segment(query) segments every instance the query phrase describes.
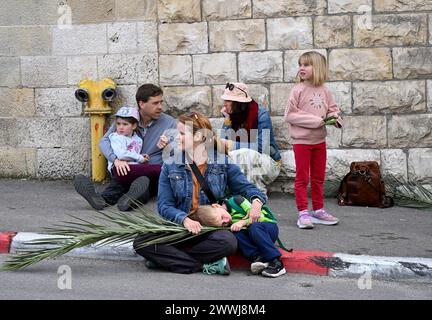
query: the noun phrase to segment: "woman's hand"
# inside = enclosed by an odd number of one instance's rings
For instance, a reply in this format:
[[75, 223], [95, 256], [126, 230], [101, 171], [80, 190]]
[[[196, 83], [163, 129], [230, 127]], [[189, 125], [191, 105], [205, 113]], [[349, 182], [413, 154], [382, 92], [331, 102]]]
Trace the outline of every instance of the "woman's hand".
[[230, 119], [230, 116], [226, 109], [226, 107], [223, 107], [220, 111], [222, 114], [226, 119]]
[[241, 230], [242, 228], [246, 226], [247, 222], [245, 220], [241, 220], [231, 225], [231, 228], [230, 228], [232, 232], [237, 232]]
[[187, 217], [186, 217], [183, 222], [184, 227], [190, 232], [195, 235], [199, 234], [202, 228], [201, 224], [197, 221], [195, 221]]
[[123, 176], [127, 175], [130, 170], [130, 169], [129, 165], [127, 161], [123, 161], [123, 160], [116, 159], [114, 162], [114, 165], [116, 169], [117, 173], [119, 176]]
[[249, 218], [250, 218], [252, 222], [258, 222], [261, 216], [261, 212], [262, 204], [260, 200], [254, 199], [249, 213]]

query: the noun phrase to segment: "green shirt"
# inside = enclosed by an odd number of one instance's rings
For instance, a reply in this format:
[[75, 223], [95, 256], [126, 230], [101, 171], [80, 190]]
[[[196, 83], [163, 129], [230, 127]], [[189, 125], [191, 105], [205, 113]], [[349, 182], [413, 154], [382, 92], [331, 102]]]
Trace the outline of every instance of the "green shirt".
[[[242, 196], [236, 195], [238, 196], [233, 196], [229, 198], [225, 201], [225, 205], [227, 206], [227, 210], [232, 217], [232, 224], [241, 220], [245, 220], [248, 224], [252, 223], [250, 218], [244, 219], [249, 213], [252, 205], [247, 199]], [[276, 218], [268, 206], [263, 205], [261, 211], [261, 216], [258, 222], [265, 222], [278, 223]]]

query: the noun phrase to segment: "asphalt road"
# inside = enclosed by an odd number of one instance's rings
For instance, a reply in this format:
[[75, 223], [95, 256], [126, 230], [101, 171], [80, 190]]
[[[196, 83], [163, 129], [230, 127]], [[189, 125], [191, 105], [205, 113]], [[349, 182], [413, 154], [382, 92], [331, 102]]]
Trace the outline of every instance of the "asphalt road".
[[[23, 270], [14, 272], [0, 273], [0, 300], [27, 299], [37, 300], [42, 299], [73, 300], [80, 299], [161, 300], [288, 300], [300, 300], [304, 299], [317, 300], [325, 299], [332, 300], [374, 300], [381, 299], [390, 300], [401, 299], [432, 300], [432, 289], [431, 284], [423, 281], [405, 281], [391, 282], [372, 279], [369, 284], [359, 279], [344, 279], [294, 274], [288, 274], [276, 279], [272, 279], [251, 275], [246, 271], [233, 271], [230, 276], [208, 275], [200, 273], [188, 275], [177, 274], [156, 270], [148, 270], [141, 262], [64, 258], [46, 261]], [[5, 261], [7, 255], [0, 255], [0, 263]], [[65, 278], [70, 267], [70, 282]]]

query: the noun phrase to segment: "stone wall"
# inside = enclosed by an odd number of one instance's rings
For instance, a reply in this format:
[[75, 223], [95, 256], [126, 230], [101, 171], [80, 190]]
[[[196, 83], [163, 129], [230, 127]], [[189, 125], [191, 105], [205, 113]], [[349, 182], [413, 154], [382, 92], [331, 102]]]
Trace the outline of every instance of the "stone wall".
[[341, 130], [329, 128], [328, 177], [338, 179], [346, 173], [351, 161], [378, 160], [384, 172], [426, 183], [432, 182], [432, 0], [291, 0], [95, 0], [91, 1], [65, 0], [0, 0], [0, 129], [0, 177], [28, 177], [48, 179], [69, 178], [78, 173], [90, 173], [89, 119], [81, 113], [82, 107], [74, 97], [74, 89], [79, 79], [111, 77], [119, 84], [120, 100], [113, 104], [114, 109], [124, 102], [134, 104], [134, 94], [138, 85], [147, 82], [157, 83], [164, 87], [167, 112], [176, 115], [191, 109], [198, 110], [210, 116], [214, 124], [220, 126], [221, 93], [227, 80], [247, 82], [254, 98], [270, 109], [277, 138], [283, 153], [284, 172], [273, 188], [291, 191], [295, 169], [289, 136], [282, 116], [287, 98], [295, 80], [298, 55], [309, 50], [316, 50], [327, 56], [330, 70], [329, 86], [343, 112], [345, 127]]

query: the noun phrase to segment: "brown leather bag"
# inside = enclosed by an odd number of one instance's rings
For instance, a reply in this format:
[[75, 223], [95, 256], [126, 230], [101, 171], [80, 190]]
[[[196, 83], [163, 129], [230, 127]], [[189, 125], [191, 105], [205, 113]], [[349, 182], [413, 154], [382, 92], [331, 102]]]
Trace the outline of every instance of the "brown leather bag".
[[385, 188], [384, 183], [381, 177], [379, 165], [376, 161], [366, 161], [362, 162], [352, 162], [350, 166], [350, 171], [343, 179], [340, 185], [338, 193], [338, 204], [342, 206], [346, 205], [359, 206], [365, 206], [385, 208], [393, 206], [394, 203], [392, 198], [385, 195]]

